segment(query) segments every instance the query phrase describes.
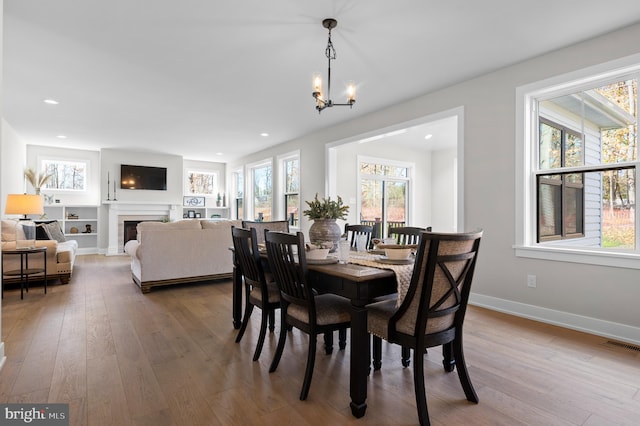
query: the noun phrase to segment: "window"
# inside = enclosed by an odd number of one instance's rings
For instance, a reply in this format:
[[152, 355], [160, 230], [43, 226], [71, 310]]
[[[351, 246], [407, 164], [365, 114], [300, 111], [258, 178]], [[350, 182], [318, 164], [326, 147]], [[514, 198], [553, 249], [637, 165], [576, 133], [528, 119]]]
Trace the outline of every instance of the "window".
[[87, 163], [82, 161], [53, 160], [45, 159], [41, 161], [41, 168], [48, 174], [52, 176], [50, 180], [46, 183], [44, 188], [51, 190], [78, 191], [86, 191], [87, 179]]
[[300, 185], [299, 162], [299, 157], [297, 155], [293, 157], [283, 159], [284, 189], [284, 201], [286, 217], [291, 227], [299, 227], [300, 197]]
[[637, 93], [640, 64], [634, 64], [616, 71], [607, 70], [591, 75], [585, 75], [566, 81], [561, 77], [552, 83], [537, 83], [518, 89], [520, 125], [522, 132], [522, 144], [517, 151], [518, 183], [523, 195], [517, 195], [517, 210], [522, 217], [517, 219], [516, 254], [529, 257], [640, 268], [640, 266], [624, 260], [639, 258], [636, 203], [637, 193], [637, 121], [638, 99]]
[[[584, 189], [582, 173], [566, 173], [561, 174], [538, 174], [538, 195], [537, 199], [538, 207], [538, 242], [569, 238], [584, 237]], [[574, 131], [544, 119], [540, 117], [539, 128], [539, 169], [544, 170], [575, 166], [580, 166], [584, 164], [584, 152], [581, 135]]]
[[218, 173], [206, 171], [187, 171], [186, 178], [187, 187], [185, 191], [189, 194], [200, 195], [214, 195], [218, 193], [217, 174]]
[[240, 220], [244, 218], [243, 199], [244, 201], [244, 174], [242, 168], [233, 173], [234, 199], [235, 217]]
[[273, 188], [272, 181], [272, 168], [271, 163], [263, 164], [265, 163], [251, 167], [252, 185], [252, 220], [261, 221], [272, 221], [272, 214]]
[[382, 160], [359, 158], [360, 200], [360, 223], [373, 226], [375, 237], [387, 237], [389, 227], [409, 225], [408, 210], [408, 198], [410, 178], [410, 169], [408, 165], [390, 163]]

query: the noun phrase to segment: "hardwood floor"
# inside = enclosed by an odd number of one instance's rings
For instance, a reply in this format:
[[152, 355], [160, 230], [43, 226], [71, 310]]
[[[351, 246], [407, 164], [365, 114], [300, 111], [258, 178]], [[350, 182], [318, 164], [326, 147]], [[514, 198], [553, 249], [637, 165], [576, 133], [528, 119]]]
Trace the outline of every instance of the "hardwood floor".
[[[306, 358], [306, 334], [292, 332], [277, 372], [267, 373], [278, 335], [268, 335], [259, 362], [251, 362], [259, 327], [259, 312], [254, 312], [253, 321], [241, 343], [236, 344], [231, 319], [231, 281], [156, 289], [145, 296], [131, 281], [128, 257], [95, 256], [77, 256], [74, 274], [68, 285], [51, 284], [46, 295], [36, 286], [20, 301], [19, 290], [6, 290], [2, 308], [2, 334], [7, 360], [0, 374], [0, 402], [69, 402], [72, 425], [323, 425], [328, 424], [389, 425], [418, 424], [411, 370], [401, 368], [399, 347], [383, 344], [383, 368], [369, 377], [367, 415], [359, 420], [349, 414], [349, 349], [326, 356], [320, 343], [310, 395], [306, 402], [298, 399]], [[433, 425], [636, 425], [640, 423], [640, 351], [606, 343], [607, 339], [470, 307], [465, 326], [465, 349], [470, 375], [481, 402], [476, 405], [466, 401], [456, 373], [444, 374], [440, 349], [428, 350], [425, 370], [430, 418]]]

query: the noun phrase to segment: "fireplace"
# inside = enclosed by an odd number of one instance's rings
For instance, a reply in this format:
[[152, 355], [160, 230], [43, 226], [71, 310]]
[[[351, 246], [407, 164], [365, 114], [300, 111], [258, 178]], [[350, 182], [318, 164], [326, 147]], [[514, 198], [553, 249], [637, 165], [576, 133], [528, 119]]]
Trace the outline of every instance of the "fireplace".
[[[108, 201], [103, 203], [109, 205], [108, 247], [107, 250], [107, 255], [118, 255], [124, 253], [124, 245], [126, 241], [136, 238], [137, 234], [136, 226], [139, 222], [148, 221], [172, 221], [182, 219], [182, 212], [181, 205], [168, 203], [136, 202]], [[125, 222], [132, 222], [126, 227], [130, 229], [125, 231]]]
[[126, 244], [128, 241], [137, 239], [137, 225], [142, 222], [148, 221], [159, 222], [158, 220], [123, 220], [123, 244]]

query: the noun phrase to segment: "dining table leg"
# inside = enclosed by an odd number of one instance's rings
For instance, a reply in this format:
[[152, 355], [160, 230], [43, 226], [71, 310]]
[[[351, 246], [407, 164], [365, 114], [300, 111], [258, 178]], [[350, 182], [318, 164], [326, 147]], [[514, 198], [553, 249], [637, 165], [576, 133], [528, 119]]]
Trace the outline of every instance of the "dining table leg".
[[367, 407], [366, 401], [367, 391], [367, 378], [370, 368], [370, 338], [367, 329], [367, 312], [364, 306], [359, 306], [352, 304], [351, 309], [350, 372], [350, 391], [351, 401], [350, 406], [354, 417], [359, 418], [364, 417]]

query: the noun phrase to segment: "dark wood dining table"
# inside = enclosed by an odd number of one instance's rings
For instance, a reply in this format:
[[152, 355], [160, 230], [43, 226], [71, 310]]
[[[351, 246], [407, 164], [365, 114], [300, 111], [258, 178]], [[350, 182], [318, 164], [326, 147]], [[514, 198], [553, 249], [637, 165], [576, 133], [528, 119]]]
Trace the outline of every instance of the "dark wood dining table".
[[[367, 379], [370, 369], [371, 358], [370, 351], [370, 339], [367, 328], [367, 312], [364, 306], [377, 297], [394, 293], [398, 290], [394, 271], [351, 264], [337, 264], [308, 265], [309, 277], [313, 287], [322, 293], [332, 293], [350, 299], [351, 303], [350, 371], [350, 393], [351, 401], [350, 405], [353, 416], [360, 418], [366, 414]], [[238, 268], [234, 268], [233, 281], [233, 319], [234, 327], [239, 328], [241, 323], [242, 305], [242, 278]]]

